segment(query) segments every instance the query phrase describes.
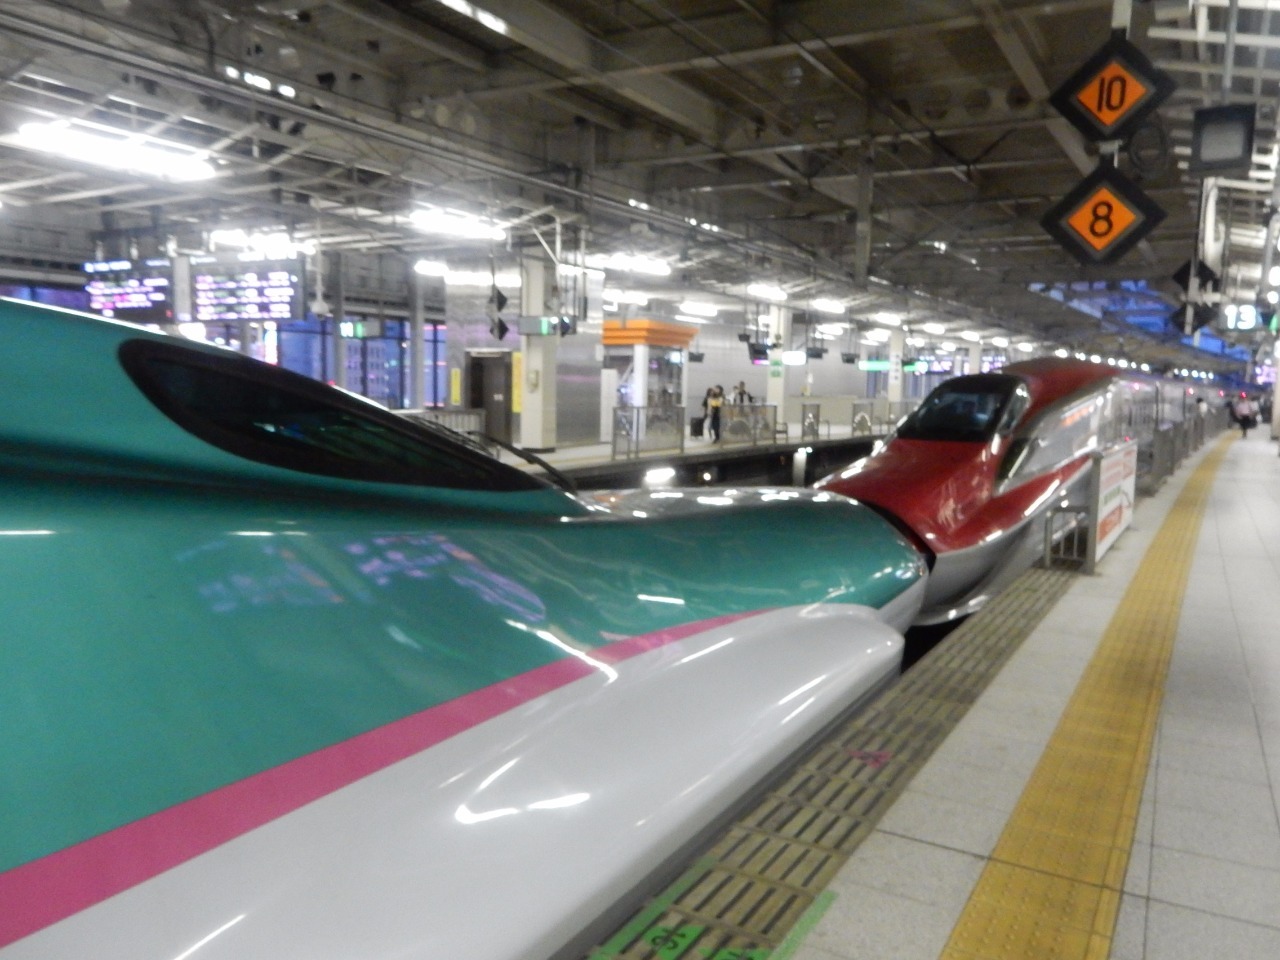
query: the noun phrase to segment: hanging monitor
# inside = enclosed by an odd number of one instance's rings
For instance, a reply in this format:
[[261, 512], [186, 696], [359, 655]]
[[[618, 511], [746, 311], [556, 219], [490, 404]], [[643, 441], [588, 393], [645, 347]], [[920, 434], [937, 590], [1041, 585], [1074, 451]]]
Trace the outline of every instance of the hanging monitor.
[[302, 258], [278, 259], [256, 259], [246, 253], [234, 257], [194, 256], [190, 258], [193, 320], [206, 323], [227, 323], [243, 321], [285, 321], [302, 318], [305, 312], [303, 282], [305, 274]]
[[1194, 174], [1246, 174], [1252, 166], [1256, 103], [1215, 106], [1198, 109], [1194, 113], [1189, 171]]
[[140, 260], [118, 260], [86, 262], [83, 267], [88, 279], [85, 285], [90, 310], [106, 317], [143, 324], [164, 324], [174, 322], [172, 289], [173, 267], [167, 256]]

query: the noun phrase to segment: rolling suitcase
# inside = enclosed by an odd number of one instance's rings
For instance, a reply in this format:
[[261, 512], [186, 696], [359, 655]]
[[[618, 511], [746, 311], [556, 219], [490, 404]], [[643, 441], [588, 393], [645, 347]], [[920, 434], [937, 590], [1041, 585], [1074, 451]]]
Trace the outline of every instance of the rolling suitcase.
[[692, 438], [699, 438], [703, 436], [705, 417], [700, 416], [690, 418], [690, 433]]

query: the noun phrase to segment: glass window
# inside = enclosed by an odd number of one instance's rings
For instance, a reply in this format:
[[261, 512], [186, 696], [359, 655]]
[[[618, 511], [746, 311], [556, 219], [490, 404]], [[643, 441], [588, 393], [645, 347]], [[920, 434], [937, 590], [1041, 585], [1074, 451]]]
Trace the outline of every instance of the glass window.
[[542, 481], [453, 440], [415, 426], [378, 407], [297, 374], [233, 354], [217, 354], [152, 340], [131, 340], [120, 347], [120, 361], [139, 388], [166, 415], [200, 439], [246, 459], [303, 472], [359, 480], [490, 491], [544, 489]]
[[898, 429], [897, 436], [908, 439], [944, 441], [979, 442], [987, 440], [999, 429], [1008, 429], [1009, 424], [1001, 417], [1021, 388], [1023, 396], [1026, 392], [1019, 378], [1003, 375], [973, 375], [953, 378], [936, 388], [904, 422]]

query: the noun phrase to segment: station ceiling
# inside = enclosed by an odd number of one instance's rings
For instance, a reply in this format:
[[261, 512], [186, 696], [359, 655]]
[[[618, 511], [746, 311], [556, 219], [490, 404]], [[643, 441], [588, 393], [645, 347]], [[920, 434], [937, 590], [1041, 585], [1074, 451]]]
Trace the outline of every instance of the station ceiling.
[[[1156, 365], [1238, 372], [1267, 336], [1255, 330], [1204, 336], [1196, 350], [1167, 319], [1184, 300], [1173, 275], [1192, 258], [1199, 222], [1215, 234], [1201, 251], [1222, 277], [1225, 298], [1252, 303], [1266, 292], [1264, 238], [1275, 208], [1276, 112], [1280, 68], [1280, 0], [1158, 0], [1127, 5], [1127, 0], [239, 0], [14, 0], [0, 7], [0, 202], [26, 230], [76, 228], [100, 245], [124, 237], [197, 249], [211, 228], [282, 229], [323, 249], [485, 261], [491, 251], [425, 235], [408, 218], [414, 207], [429, 204], [475, 213], [507, 227], [512, 247], [541, 247], [572, 263], [588, 253], [628, 252], [663, 258], [673, 265], [671, 276], [609, 280], [642, 288], [660, 308], [700, 291], [753, 312], [746, 284], [762, 280], [782, 286], [793, 306], [821, 297], [843, 300], [855, 321], [891, 312], [957, 332], [1008, 336]], [[1158, 226], [1115, 263], [1083, 263], [1042, 227], [1041, 219], [1099, 165], [1099, 149], [1048, 102], [1128, 19], [1128, 38], [1177, 87], [1117, 148], [1114, 166], [1165, 214]], [[54, 121], [209, 157], [214, 176], [187, 182], [103, 167], [91, 148], [46, 152], [23, 139], [22, 127]], [[1229, 103], [1258, 105], [1252, 169], [1206, 182], [1187, 173], [1195, 109]], [[15, 262], [31, 252], [0, 240], [0, 254]]]

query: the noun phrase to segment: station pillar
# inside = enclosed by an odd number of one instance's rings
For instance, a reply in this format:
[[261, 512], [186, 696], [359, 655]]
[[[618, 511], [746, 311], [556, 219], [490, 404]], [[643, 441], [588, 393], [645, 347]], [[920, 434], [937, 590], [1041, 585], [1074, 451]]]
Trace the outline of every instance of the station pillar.
[[[765, 403], [776, 406], [779, 422], [783, 422], [785, 401], [790, 391], [791, 369], [782, 363], [780, 351], [772, 350], [769, 355], [769, 370], [765, 394]], [[790, 343], [792, 311], [784, 307], [772, 305], [767, 308], [766, 316], [772, 337], [784, 345]], [[725, 385], [726, 390], [731, 390], [733, 385]]]
[[406, 263], [409, 292], [409, 312], [408, 363], [409, 375], [407, 405], [411, 409], [419, 409], [425, 406], [425, 384], [424, 309], [424, 277], [412, 268], [412, 262]]
[[982, 372], [982, 357], [983, 351], [981, 341], [969, 343], [968, 350], [968, 368], [967, 372], [970, 374], [978, 374]]
[[[514, 412], [519, 414], [519, 446], [537, 452], [555, 450], [557, 441], [556, 406], [556, 374], [559, 337], [553, 333], [549, 335], [521, 335], [519, 362], [513, 365], [513, 377], [519, 377], [513, 394]], [[521, 317], [542, 317], [558, 311], [558, 303], [552, 304], [556, 275], [554, 265], [541, 258], [525, 258], [521, 263]]]
[[905, 357], [906, 337], [905, 331], [899, 327], [891, 330], [888, 345], [887, 398], [890, 402], [898, 402], [904, 399], [904, 380], [903, 361]]

